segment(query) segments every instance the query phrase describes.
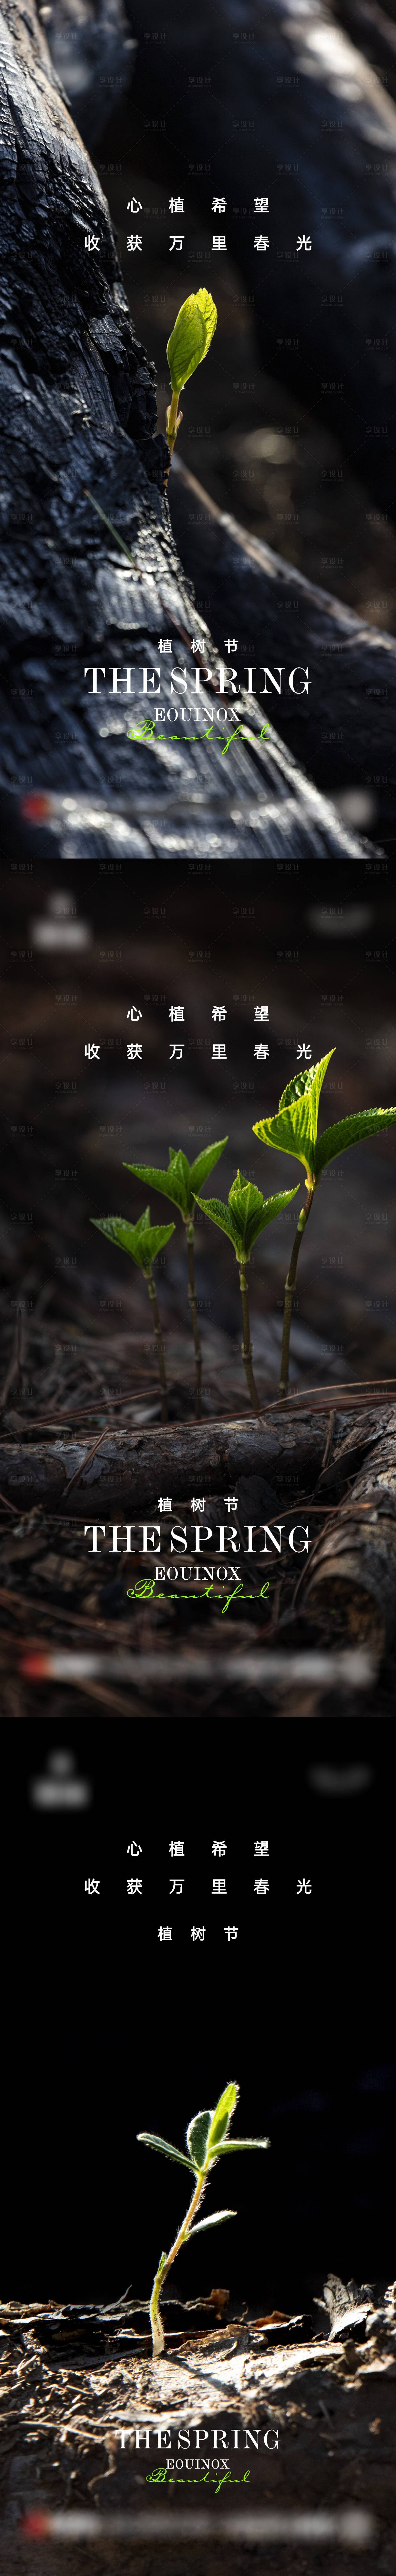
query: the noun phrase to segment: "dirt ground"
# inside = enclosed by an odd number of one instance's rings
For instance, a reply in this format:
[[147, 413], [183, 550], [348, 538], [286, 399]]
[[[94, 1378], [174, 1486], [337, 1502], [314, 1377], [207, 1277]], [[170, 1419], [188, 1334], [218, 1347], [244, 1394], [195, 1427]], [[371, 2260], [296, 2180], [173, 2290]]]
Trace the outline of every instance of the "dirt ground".
[[[239, 2429], [238, 2476], [249, 2464], [250, 2482], [241, 2489], [250, 2506], [316, 2509], [361, 2504], [375, 2517], [373, 2546], [358, 2555], [362, 2576], [392, 2576], [396, 2509], [395, 2429], [396, 2377], [395, 2292], [330, 2282], [321, 2311], [299, 2319], [238, 2317], [205, 2331], [175, 2331], [170, 2305], [164, 2317], [168, 2328], [165, 2358], [153, 2365], [150, 2339], [130, 2300], [112, 2321], [96, 2309], [85, 2320], [75, 2311], [0, 2310], [1, 2364], [0, 2480], [4, 2576], [35, 2565], [55, 2576], [61, 2553], [50, 2538], [38, 2547], [18, 2533], [21, 2518], [33, 2509], [62, 2510], [93, 2505], [98, 2513], [98, 2548], [75, 2543], [61, 2556], [77, 2575], [89, 2564], [90, 2576], [131, 2565], [128, 2541], [99, 2542], [99, 2514], [137, 2509], [163, 2504], [166, 2482], [173, 2510], [181, 2473], [165, 2472], [153, 2431], [160, 2413], [172, 2436], [168, 2459], [179, 2457], [178, 2432], [206, 2427], [211, 2468], [203, 2499], [212, 2504], [215, 2484], [213, 2426], [228, 2435]], [[327, 2550], [282, 2549], [276, 2545], [265, 2551], [265, 2565], [317, 2571], [330, 2563]], [[220, 2543], [207, 2550], [192, 2540], [178, 2552], [179, 2576], [225, 2565]], [[158, 2563], [155, 2546], [142, 2543], [133, 2553], [138, 2576]], [[192, 2514], [200, 2495], [187, 2472], [183, 2475], [182, 2503]], [[145, 2448], [135, 2453], [135, 2429], [152, 2427], [149, 2466]], [[235, 2576], [252, 2564], [252, 2551], [235, 2547]], [[346, 2576], [351, 2558], [342, 2548], [336, 2552], [338, 2576]], [[246, 2426], [259, 2432], [258, 2450], [246, 2443]], [[165, 2567], [174, 2565], [174, 2549], [163, 2544]], [[228, 2480], [221, 2491], [225, 2506], [232, 2504]], [[236, 2474], [233, 2442], [231, 2473]]]

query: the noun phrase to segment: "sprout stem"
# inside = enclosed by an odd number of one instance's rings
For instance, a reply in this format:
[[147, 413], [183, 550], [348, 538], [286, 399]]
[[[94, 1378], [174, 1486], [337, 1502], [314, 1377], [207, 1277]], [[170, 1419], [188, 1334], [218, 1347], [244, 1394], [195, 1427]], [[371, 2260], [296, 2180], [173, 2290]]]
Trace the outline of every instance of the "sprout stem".
[[165, 488], [167, 484], [175, 440], [183, 417], [182, 413], [178, 413], [179, 392], [173, 392], [171, 403], [166, 413], [166, 433], [169, 449], [169, 462], [165, 472]]
[[206, 2186], [207, 2176], [202, 2172], [198, 2177], [191, 2202], [185, 2218], [168, 2255], [162, 2255], [154, 2281], [149, 2310], [153, 2342], [153, 2358], [158, 2358], [164, 2350], [164, 2331], [159, 2310], [159, 2300], [164, 2284], [178, 2252], [189, 2233], [195, 2213]]
[[153, 1310], [153, 1326], [157, 1350], [157, 1356], [162, 1395], [162, 1419], [165, 1424], [168, 1420], [168, 1405], [164, 1350], [158, 1309], [155, 1285], [151, 1273], [146, 1273], [148, 1290]]
[[168, 442], [173, 444], [173, 440], [176, 433], [176, 427], [179, 397], [179, 393], [174, 391], [172, 394], [172, 398], [167, 417], [167, 430]]
[[306, 1203], [300, 1213], [290, 1261], [289, 1269], [285, 1284], [284, 1314], [280, 1382], [279, 1392], [282, 1397], [287, 1397], [289, 1389], [289, 1350], [292, 1307], [296, 1278], [297, 1264], [301, 1242], [311, 1208], [314, 1191], [313, 1183], [308, 1185], [308, 1193]]
[[194, 1221], [190, 1221], [187, 1231], [188, 1257], [188, 1272], [189, 1278], [188, 1293], [195, 1350], [195, 1364], [196, 1388], [195, 1407], [197, 1420], [201, 1419], [201, 1392], [202, 1356], [197, 1317], [197, 1306], [194, 1261]]
[[246, 1274], [244, 1269], [240, 1268], [239, 1274], [242, 1302], [243, 1324], [243, 1336], [242, 1351], [249, 1394], [253, 1409], [259, 1414], [260, 1409], [259, 1400], [252, 1365], [252, 1347], [250, 1337], [250, 1325], [248, 1292]]

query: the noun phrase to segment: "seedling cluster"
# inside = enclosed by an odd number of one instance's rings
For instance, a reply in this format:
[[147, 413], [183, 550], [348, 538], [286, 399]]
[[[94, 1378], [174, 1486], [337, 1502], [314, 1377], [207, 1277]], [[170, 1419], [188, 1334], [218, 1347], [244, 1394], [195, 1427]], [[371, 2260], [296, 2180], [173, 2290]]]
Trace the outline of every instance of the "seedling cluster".
[[186, 2214], [168, 2253], [162, 2252], [154, 2280], [149, 2309], [153, 2343], [153, 2357], [159, 2357], [164, 2349], [164, 2333], [159, 2303], [171, 2268], [184, 2244], [206, 2229], [237, 2215], [236, 2211], [224, 2209], [212, 2213], [196, 2222], [196, 2213], [203, 2199], [210, 2176], [220, 2156], [249, 2149], [267, 2149], [270, 2144], [269, 2138], [247, 2139], [230, 2139], [229, 2131], [239, 2095], [239, 2087], [234, 2083], [228, 2083], [214, 2110], [202, 2110], [190, 2121], [186, 2134], [187, 2155], [155, 2134], [147, 2132], [138, 2133], [138, 2141], [186, 2167], [193, 2182], [192, 2196]]
[[[159, 1192], [178, 1208], [184, 1225], [188, 1252], [188, 1292], [195, 1351], [196, 1415], [200, 1418], [202, 1359], [198, 1325], [194, 1262], [194, 1222], [196, 1206], [229, 1238], [238, 1263], [243, 1315], [242, 1353], [250, 1399], [255, 1412], [261, 1410], [252, 1365], [248, 1291], [246, 1271], [256, 1240], [297, 1195], [298, 1183], [267, 1198], [238, 1172], [229, 1192], [228, 1205], [220, 1199], [201, 1197], [201, 1189], [228, 1142], [227, 1136], [205, 1149], [191, 1165], [183, 1152], [170, 1146], [168, 1170], [129, 1162], [125, 1166], [144, 1186]], [[252, 1131], [262, 1143], [298, 1161], [305, 1169], [307, 1198], [299, 1216], [285, 1284], [280, 1394], [288, 1395], [290, 1328], [299, 1251], [317, 1188], [328, 1164], [350, 1147], [396, 1122], [396, 1107], [367, 1109], [338, 1122], [317, 1137], [320, 1091], [334, 1048], [317, 1063], [298, 1072], [282, 1092], [277, 1115], [258, 1119]], [[163, 1421], [168, 1419], [165, 1361], [152, 1264], [175, 1231], [174, 1223], [151, 1227], [149, 1205], [134, 1225], [122, 1217], [91, 1219], [98, 1229], [125, 1249], [145, 1275], [151, 1301], [162, 1396]]]

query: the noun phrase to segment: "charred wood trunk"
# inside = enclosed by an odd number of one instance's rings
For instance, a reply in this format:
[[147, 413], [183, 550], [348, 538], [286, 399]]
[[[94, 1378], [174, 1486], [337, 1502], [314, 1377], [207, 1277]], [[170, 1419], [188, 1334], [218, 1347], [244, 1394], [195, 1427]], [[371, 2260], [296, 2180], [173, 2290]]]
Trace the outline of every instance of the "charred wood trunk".
[[45, 0], [43, 11], [38, 0], [38, 14], [44, 18], [46, 31], [49, 35], [51, 56], [62, 93], [74, 117], [79, 132], [91, 152], [95, 148], [114, 108], [116, 94], [118, 103], [129, 86], [136, 47], [122, 0], [83, 0], [58, 0], [50, 10], [48, 29]]
[[223, 652], [225, 633], [235, 624], [241, 668], [249, 660], [255, 667], [256, 695], [263, 689], [262, 664], [309, 667], [310, 693], [296, 701], [288, 688], [284, 697], [261, 695], [261, 705], [276, 710], [276, 728], [298, 760], [304, 758], [317, 783], [328, 795], [346, 785], [366, 788], [375, 772], [378, 828], [395, 819], [396, 758], [392, 749], [396, 711], [396, 639], [371, 628], [338, 600], [312, 583], [259, 539], [248, 534], [230, 514], [223, 512], [176, 457], [169, 486], [169, 503], [173, 531], [185, 573], [193, 581], [199, 610], [201, 593], [205, 600], [214, 639]]
[[[0, 406], [4, 435], [2, 470], [2, 650], [0, 676], [0, 789], [16, 800], [46, 788], [74, 796], [78, 827], [80, 797], [88, 832], [81, 855], [97, 854], [97, 826], [113, 855], [111, 810], [116, 804], [139, 824], [125, 834], [124, 855], [184, 855], [204, 848], [218, 856], [331, 860], [361, 855], [359, 844], [343, 827], [276, 737], [259, 743], [260, 717], [248, 696], [240, 700], [241, 733], [224, 758], [224, 731], [205, 736], [175, 722], [171, 677], [190, 655], [193, 611], [172, 538], [163, 481], [169, 450], [157, 433], [154, 374], [134, 333], [120, 275], [108, 209], [96, 176], [58, 90], [32, 0], [22, 9], [5, 0], [2, 78], [4, 172], [1, 231], [5, 339], [0, 378]], [[160, 685], [165, 719], [156, 739], [128, 740], [128, 728], [142, 722], [142, 665], [154, 662], [163, 628], [172, 637], [172, 661], [165, 659]], [[87, 486], [133, 550], [130, 568], [92, 509]], [[130, 694], [123, 699], [113, 684], [114, 668], [130, 673]], [[218, 681], [211, 679], [204, 686], [210, 721], [217, 709]], [[99, 664], [98, 694], [94, 695], [84, 669]], [[172, 829], [176, 805], [186, 816], [185, 830]], [[210, 670], [215, 650], [205, 629]], [[209, 813], [217, 824], [207, 839]]]
[[396, 25], [391, 13], [380, 4], [380, 0], [333, 0], [334, 14], [353, 44], [360, 47], [362, 54], [383, 83], [388, 95], [396, 100]]
[[[274, 378], [292, 388], [314, 415], [332, 425], [355, 469], [382, 507], [395, 517], [395, 421], [392, 389], [395, 365], [395, 226], [396, 114], [394, 105], [360, 52], [320, 0], [268, 0], [264, 11], [255, 0], [247, 26], [236, 21], [233, 0], [204, 0], [196, 27], [182, 0], [175, 0], [167, 49], [145, 44], [146, 0], [134, 0], [133, 31], [140, 41], [133, 90], [134, 129], [148, 150], [145, 121], [157, 118], [156, 171], [161, 167], [161, 119], [166, 121], [166, 153], [161, 168], [165, 186], [174, 144], [179, 177], [200, 208], [211, 251], [211, 174], [219, 173], [227, 209], [221, 220], [227, 243], [256, 313], [261, 359]], [[261, 184], [269, 200], [268, 214], [254, 215], [254, 189]], [[269, 236], [269, 252], [256, 253], [253, 236], [260, 231]], [[214, 294], [222, 259], [209, 264]], [[303, 233], [312, 240], [312, 251], [296, 250]]]

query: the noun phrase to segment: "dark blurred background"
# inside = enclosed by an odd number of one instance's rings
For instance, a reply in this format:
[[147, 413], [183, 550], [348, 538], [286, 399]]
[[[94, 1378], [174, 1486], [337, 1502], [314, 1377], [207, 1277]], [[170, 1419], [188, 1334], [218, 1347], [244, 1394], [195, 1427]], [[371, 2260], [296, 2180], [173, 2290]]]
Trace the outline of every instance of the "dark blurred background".
[[[204, 1729], [194, 1740], [188, 1705], [183, 1727], [150, 1734], [150, 1773], [145, 1730], [69, 1724], [3, 1728], [3, 1913], [7, 1924], [25, 1924], [21, 1952], [9, 1940], [3, 2041], [4, 2139], [4, 2201], [8, 2216], [2, 2275], [3, 2297], [113, 2300], [128, 2288], [145, 2297], [162, 2242], [167, 2242], [184, 2206], [184, 2174], [135, 2142], [139, 2128], [153, 2128], [182, 2148], [187, 2121], [202, 2103], [215, 2100], [231, 2076], [241, 2087], [236, 2132], [271, 2136], [267, 2155], [217, 2167], [212, 2206], [236, 2205], [238, 2214], [227, 2230], [179, 2263], [174, 2294], [187, 2299], [219, 2282], [260, 2310], [308, 2308], [328, 2269], [357, 2282], [393, 2277], [394, 2071], [389, 2009], [394, 1768], [389, 1729], [376, 1730], [374, 1714], [359, 1727], [267, 1727], [261, 1745], [235, 1722], [218, 1741]], [[54, 1754], [67, 1747], [72, 1775], [87, 1799], [80, 1811], [32, 1803], [46, 1781], [56, 1785]], [[255, 1898], [252, 1884], [259, 1869], [270, 1878], [270, 1897]], [[269, 1839], [268, 1863], [253, 1861], [254, 1838]], [[142, 1876], [142, 1898], [127, 1898], [128, 1874]], [[226, 1876], [227, 1899], [211, 1896], [215, 1872]], [[296, 1895], [298, 1876], [311, 1877], [312, 1896]], [[170, 1877], [186, 1879], [181, 1897], [169, 1896]], [[211, 1856], [215, 1836], [227, 1841], [224, 1859]], [[89, 1876], [100, 1879], [99, 1897], [84, 1894]], [[183, 1857], [169, 1856], [171, 1838], [184, 1840]], [[193, 1923], [206, 1925], [204, 1943], [191, 1941]], [[172, 1925], [172, 1943], [160, 1944], [159, 1924]], [[237, 1942], [225, 1938], [224, 1923], [238, 1925]], [[132, 1860], [126, 1852], [133, 1836], [143, 1853]]]
[[[340, 597], [372, 626], [396, 632], [396, 534], [387, 515], [353, 471], [334, 430], [309, 411], [309, 381], [305, 404], [259, 362], [253, 295], [248, 294], [232, 257], [210, 259], [215, 218], [211, 215], [212, 177], [208, 170], [208, 217], [206, 227], [194, 198], [194, 177], [188, 179], [188, 254], [169, 254], [170, 148], [143, 131], [136, 72], [129, 102], [121, 102], [94, 157], [111, 213], [124, 282], [135, 326], [157, 370], [158, 426], [164, 430], [170, 383], [165, 347], [183, 298], [204, 284], [214, 296], [219, 317], [207, 367], [192, 377], [183, 397], [184, 418], [177, 448], [182, 460], [217, 503], [315, 584]], [[143, 226], [144, 254], [128, 254], [126, 205], [132, 186], [143, 207], [132, 228]], [[282, 288], [279, 284], [279, 318], [282, 323]], [[272, 200], [271, 235], [277, 221]], [[168, 495], [172, 514], [172, 476]]]

